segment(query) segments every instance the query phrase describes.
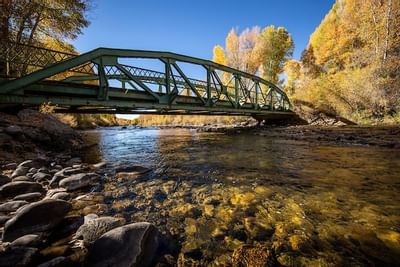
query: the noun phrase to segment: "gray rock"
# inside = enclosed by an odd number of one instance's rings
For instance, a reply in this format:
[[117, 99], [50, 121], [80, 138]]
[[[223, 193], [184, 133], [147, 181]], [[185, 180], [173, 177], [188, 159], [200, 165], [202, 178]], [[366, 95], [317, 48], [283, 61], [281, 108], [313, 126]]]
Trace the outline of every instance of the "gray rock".
[[18, 165], [16, 164], [18, 163], [10, 163], [5, 165], [1, 168], [8, 170], [16, 169]]
[[33, 168], [35, 165], [33, 160], [27, 160], [23, 162], [18, 165], [18, 167], [22, 167]]
[[68, 201], [71, 200], [71, 195], [69, 193], [65, 192], [59, 192], [55, 194], [54, 194], [49, 198], [54, 199], [56, 199]]
[[83, 173], [89, 169], [87, 168], [85, 168], [80, 166], [78, 167], [66, 168], [64, 171], [64, 175], [68, 176], [76, 174]]
[[42, 168], [38, 169], [38, 173], [39, 172], [47, 173], [48, 171], [49, 170], [45, 167], [40, 167]]
[[[29, 177], [27, 176], [18, 176], [14, 178], [13, 177], [12, 181], [27, 181], [29, 182], [33, 180]], [[29, 175], [29, 174], [30, 173], [26, 174]]]
[[136, 165], [132, 165], [134, 166], [120, 166], [115, 169], [116, 173], [122, 172], [125, 173], [132, 173], [143, 174], [148, 172], [151, 171], [151, 170], [145, 167]]
[[69, 259], [63, 256], [58, 256], [60, 257], [53, 258], [53, 259], [39, 265], [36, 267], [57, 267], [66, 266], [70, 266], [70, 262]]
[[104, 234], [98, 239], [94, 243], [89, 250], [87, 260], [88, 266], [116, 266], [120, 267], [137, 266], [144, 267], [149, 266], [156, 257], [156, 253], [158, 246], [158, 231], [156, 227], [151, 224], [146, 222], [134, 223], [116, 228]]
[[63, 179], [68, 177], [63, 174], [63, 171], [58, 171], [60, 172], [55, 173], [51, 180], [50, 179], [49, 185], [51, 188], [55, 188], [55, 187], [59, 186], [59, 182]]
[[13, 200], [24, 200], [29, 202], [36, 201], [42, 198], [43, 194], [39, 192], [36, 192], [32, 193], [22, 194], [15, 197], [14, 198]]
[[28, 172], [34, 174], [38, 171], [37, 168], [30, 168]]
[[36, 234], [27, 234], [29, 235], [25, 235], [14, 240], [11, 244], [11, 246], [16, 246], [31, 247], [35, 247], [41, 243], [41, 236]]
[[18, 166], [16, 170], [14, 170], [13, 174], [12, 172], [11, 178], [13, 178], [19, 176], [23, 176], [27, 174], [29, 169], [29, 167], [19, 166]]
[[49, 199], [47, 199], [29, 204], [18, 210], [16, 215], [5, 224], [3, 235], [3, 241], [12, 241], [21, 236], [34, 233], [48, 231], [52, 229], [62, 221], [64, 217], [71, 209], [71, 204], [65, 201]]
[[43, 193], [45, 191], [43, 187], [38, 183], [34, 182], [19, 181], [13, 182], [15, 181], [8, 183], [0, 187], [0, 198], [13, 198], [18, 195], [24, 194], [26, 193], [39, 192]]
[[0, 266], [25, 266], [29, 264], [32, 260], [32, 257], [36, 254], [37, 250], [36, 248], [22, 247], [10, 247], [4, 251], [0, 253]]
[[85, 187], [92, 184], [99, 179], [99, 175], [95, 173], [79, 173], [81, 174], [76, 174], [71, 176], [67, 178], [62, 179], [59, 183], [60, 187], [66, 188], [68, 190], [66, 191], [71, 191]]
[[36, 172], [38, 173], [34, 174], [32, 178], [37, 182], [43, 181], [46, 180], [50, 180], [51, 176], [49, 174], [42, 172]]
[[54, 188], [56, 189], [51, 189], [47, 191], [46, 198], [50, 198], [54, 195], [61, 192], [66, 192], [66, 189], [62, 188]]
[[103, 161], [96, 164], [91, 165], [94, 167], [92, 168], [99, 169], [106, 167], [107, 163], [108, 162]]
[[82, 163], [82, 160], [78, 157], [74, 157], [76, 158], [72, 158], [66, 162], [65, 163], [66, 166], [73, 166], [73, 165]]
[[12, 136], [17, 136], [23, 134], [23, 131], [21, 127], [16, 125], [13, 125], [6, 127], [5, 130], [6, 133]]
[[0, 225], [2, 225], [11, 218], [11, 216], [1, 215], [0, 216]]
[[11, 212], [15, 211], [21, 207], [29, 203], [26, 201], [21, 200], [17, 200], [15, 201], [7, 202], [0, 205], [0, 212]]
[[7, 183], [11, 182], [11, 180], [8, 176], [2, 175], [0, 175], [0, 186], [1, 186]]
[[123, 222], [119, 219], [112, 217], [101, 217], [92, 219], [88, 219], [85, 215], [85, 222], [77, 231], [74, 237], [75, 240], [82, 240], [85, 247], [89, 246], [104, 234], [110, 230], [122, 225]]

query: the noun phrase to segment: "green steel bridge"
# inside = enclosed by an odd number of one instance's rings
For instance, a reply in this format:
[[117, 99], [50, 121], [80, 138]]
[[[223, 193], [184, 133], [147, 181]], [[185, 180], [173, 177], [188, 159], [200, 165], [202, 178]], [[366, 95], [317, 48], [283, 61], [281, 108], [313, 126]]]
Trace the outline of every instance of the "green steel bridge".
[[[0, 48], [0, 106], [4, 107], [17, 105], [38, 106], [44, 103], [50, 103], [55, 106], [55, 112], [67, 113], [161, 114], [234, 115], [252, 116], [258, 119], [283, 119], [293, 115], [288, 97], [278, 86], [259, 77], [207, 60], [167, 52], [100, 48], [78, 55], [38, 47], [12, 43], [1, 43]], [[193, 78], [193, 72], [198, 76]]]

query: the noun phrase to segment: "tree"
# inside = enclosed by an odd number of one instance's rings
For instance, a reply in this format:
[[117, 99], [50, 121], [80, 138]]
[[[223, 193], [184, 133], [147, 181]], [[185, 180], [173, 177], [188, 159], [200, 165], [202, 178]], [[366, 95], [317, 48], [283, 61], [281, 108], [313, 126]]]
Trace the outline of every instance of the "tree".
[[75, 39], [81, 33], [83, 28], [88, 26], [89, 22], [85, 16], [90, 6], [89, 0], [12, 0], [12, 4], [5, 10], [9, 29], [9, 35], [8, 39], [20, 43], [30, 44], [39, 43], [45, 38], [50, 38], [61, 42]]
[[266, 27], [262, 32], [260, 28], [256, 26], [250, 29], [248, 27], [239, 34], [233, 28], [228, 34], [225, 41], [225, 49], [219, 45], [214, 47], [213, 54], [213, 60], [218, 63], [225, 62], [228, 66], [253, 74], [257, 74], [260, 72], [263, 77], [276, 83], [280, 83], [279, 76], [283, 71], [284, 62], [292, 56], [294, 46], [292, 38], [285, 28], [281, 27], [276, 28], [273, 26]]
[[284, 27], [280, 27], [276, 28], [273, 26], [267, 26], [261, 33], [259, 37], [255, 48], [258, 56], [259, 62], [262, 68], [261, 75], [266, 79], [272, 82], [277, 84], [281, 84], [283, 82], [279, 79], [279, 75], [283, 72], [284, 62], [292, 56], [294, 48], [294, 43], [288, 31]]
[[301, 73], [301, 64], [299, 61], [295, 60], [292, 59], [285, 62], [284, 67], [284, 71], [287, 77], [285, 86], [285, 90], [289, 95], [293, 95], [295, 92], [298, 85]]
[[322, 71], [322, 70], [320, 66], [316, 64], [316, 58], [315, 58], [313, 46], [311, 44], [302, 52], [300, 61], [301, 61], [303, 73], [313, 78], [316, 78]]

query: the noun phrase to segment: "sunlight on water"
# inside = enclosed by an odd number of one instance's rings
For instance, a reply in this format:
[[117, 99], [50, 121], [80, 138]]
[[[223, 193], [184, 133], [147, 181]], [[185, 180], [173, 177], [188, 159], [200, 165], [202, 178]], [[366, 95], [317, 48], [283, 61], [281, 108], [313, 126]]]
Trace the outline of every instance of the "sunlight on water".
[[[86, 159], [92, 161], [105, 160], [114, 165], [140, 165], [150, 168], [151, 172], [138, 179], [123, 177], [115, 178], [111, 172], [95, 205], [101, 205], [101, 212], [123, 217], [128, 221], [149, 221], [156, 224], [169, 239], [167, 249], [187, 262], [191, 261], [210, 266], [224, 266], [230, 264], [232, 252], [242, 244], [261, 244], [274, 250], [279, 262], [285, 266], [396, 266], [400, 257], [400, 178], [400, 151], [393, 149], [358, 147], [325, 146], [314, 143], [269, 138], [252, 135], [232, 135], [201, 133], [191, 130], [172, 130], [107, 128], [85, 132], [86, 138], [99, 144], [99, 148], [89, 152]], [[83, 213], [94, 211], [89, 206]]]

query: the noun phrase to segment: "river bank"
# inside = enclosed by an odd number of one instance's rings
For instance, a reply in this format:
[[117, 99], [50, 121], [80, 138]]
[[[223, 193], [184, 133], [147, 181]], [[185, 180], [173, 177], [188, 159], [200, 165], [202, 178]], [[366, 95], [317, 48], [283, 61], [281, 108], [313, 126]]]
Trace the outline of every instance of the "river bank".
[[[96, 265], [126, 260], [126, 266], [244, 266], [315, 266], [352, 266], [396, 266], [400, 251], [398, 182], [399, 160], [399, 127], [318, 127], [314, 126], [262, 127], [248, 124], [225, 128], [211, 126], [209, 133], [206, 126], [199, 129], [165, 129], [126, 127], [102, 128], [83, 132], [78, 136], [80, 150], [46, 151], [46, 147], [37, 147], [39, 158], [29, 153], [31, 161], [9, 160], [2, 163], [1, 211], [3, 230], [2, 251], [0, 255], [0, 266], [28, 265], [59, 266]], [[25, 128], [15, 138], [24, 143], [30, 138]], [[112, 249], [109, 245], [112, 240], [124, 240]], [[86, 144], [97, 144], [83, 150]], [[128, 236], [138, 236], [134, 241]]]

